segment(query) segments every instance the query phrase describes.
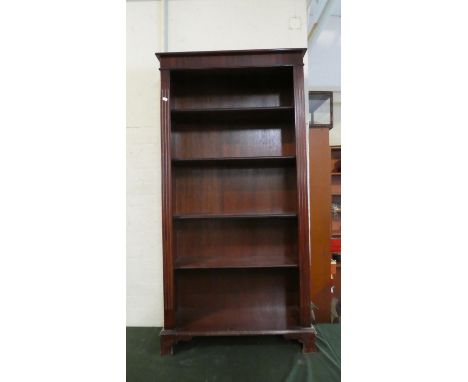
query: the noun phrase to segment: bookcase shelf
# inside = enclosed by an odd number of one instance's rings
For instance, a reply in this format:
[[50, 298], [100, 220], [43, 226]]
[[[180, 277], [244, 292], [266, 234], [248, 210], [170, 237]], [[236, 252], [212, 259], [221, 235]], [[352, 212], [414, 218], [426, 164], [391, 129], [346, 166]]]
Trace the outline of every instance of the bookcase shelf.
[[331, 230], [332, 238], [341, 238], [341, 146], [331, 146], [331, 184], [332, 206], [339, 207], [340, 211], [339, 213], [332, 213], [331, 226]]
[[255, 254], [244, 253], [242, 256], [236, 257], [225, 257], [218, 255], [210, 256], [200, 256], [198, 257], [192, 256], [177, 258], [175, 262], [175, 269], [205, 269], [238, 268], [273, 268], [294, 267], [298, 267], [297, 255], [272, 255], [271, 253]]
[[277, 218], [284, 219], [297, 218], [297, 213], [251, 213], [249, 214], [177, 214], [173, 215], [174, 219], [236, 219], [279, 219]]
[[259, 330], [284, 330], [300, 326], [299, 322], [297, 268], [277, 268], [267, 269], [259, 268], [257, 269], [211, 269], [177, 272], [176, 288], [178, 301], [182, 307], [177, 313], [177, 326], [185, 330], [196, 331]]
[[173, 158], [172, 160], [173, 164], [178, 165], [239, 165], [256, 166], [266, 164], [293, 164], [296, 158], [297, 157], [290, 155], [292, 156], [263, 156], [241, 157], [229, 157], [185, 158]]
[[226, 116], [231, 116], [227, 114], [245, 113], [258, 115], [263, 114], [270, 117], [274, 113], [291, 113], [294, 111], [294, 107], [290, 106], [275, 106], [273, 107], [248, 107], [226, 108], [180, 108], [170, 110], [174, 114], [181, 113], [186, 115], [192, 113], [198, 114], [201, 113], [210, 113], [208, 114], [218, 113], [222, 114]]
[[305, 352], [312, 351], [315, 332], [311, 324], [309, 288], [308, 219], [306, 172], [306, 136], [304, 106], [303, 49], [221, 52], [160, 53], [161, 87], [163, 242], [165, 305], [164, 328], [161, 334], [161, 354], [170, 354], [176, 341], [200, 335], [236, 335], [281, 334], [301, 341]]
[[[203, 309], [184, 309], [179, 312], [179, 324], [181, 332], [186, 332], [201, 336], [211, 333], [221, 336], [240, 335], [279, 334], [299, 328], [298, 322], [299, 312], [297, 306], [280, 309], [268, 309], [267, 307], [229, 308], [221, 310], [212, 311]], [[264, 320], [258, 320], [258, 317], [264, 317]]]
[[293, 120], [294, 116], [294, 107], [272, 107], [248, 108], [214, 108], [182, 109], [171, 109], [171, 117], [173, 121], [175, 130], [184, 129], [195, 128], [194, 123], [218, 124], [227, 123], [234, 128], [244, 128], [250, 126], [255, 126], [265, 128], [270, 124], [276, 122], [289, 122]]

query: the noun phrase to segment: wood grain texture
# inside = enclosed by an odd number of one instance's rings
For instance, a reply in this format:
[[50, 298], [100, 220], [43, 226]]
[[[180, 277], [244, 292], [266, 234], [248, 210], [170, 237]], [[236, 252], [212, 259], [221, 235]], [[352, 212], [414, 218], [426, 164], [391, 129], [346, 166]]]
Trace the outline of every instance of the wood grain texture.
[[[332, 198], [332, 202], [341, 206], [341, 146], [331, 146], [331, 161], [332, 177], [331, 175], [332, 183], [331, 188]], [[331, 223], [332, 237], [335, 238], [341, 238], [341, 212], [332, 217], [332, 225]]]
[[318, 323], [325, 322], [330, 323], [331, 307], [331, 269], [330, 265], [331, 261], [330, 247], [331, 227], [331, 191], [330, 168], [331, 164], [329, 142], [329, 131], [327, 126], [322, 128], [310, 128], [309, 131], [310, 200], [311, 273], [311, 300], [318, 309], [315, 310], [315, 318]]
[[299, 327], [297, 269], [271, 268], [273, 269], [234, 269], [182, 270], [178, 271], [176, 286], [178, 304], [177, 319], [177, 327], [182, 330], [198, 331], [254, 330], [285, 330], [289, 327]]
[[296, 155], [297, 167], [297, 186], [298, 220], [299, 259], [300, 273], [300, 321], [302, 326], [311, 326], [310, 298], [310, 264], [309, 233], [308, 201], [307, 188], [307, 159], [306, 142], [307, 136], [305, 118], [304, 81], [303, 66], [294, 66], [294, 92], [295, 114]]
[[288, 166], [234, 166], [206, 166], [192, 165], [173, 168], [173, 188], [174, 214], [226, 213], [295, 213], [297, 208], [296, 172], [294, 167]]
[[294, 132], [289, 127], [275, 126], [271, 128], [262, 128], [258, 126], [250, 128], [234, 129], [211, 129], [209, 125], [205, 125], [201, 129], [184, 131], [173, 131], [173, 147], [174, 157], [183, 159], [198, 158], [233, 157], [278, 156], [295, 156]]
[[173, 218], [178, 220], [197, 219], [227, 219], [231, 220], [238, 219], [260, 219], [283, 218], [296, 218], [298, 213], [224, 213], [220, 214], [218, 213], [216, 214], [174, 214]]
[[222, 157], [191, 157], [187, 158], [173, 157], [172, 160], [173, 165], [178, 166], [222, 166], [227, 167], [231, 166], [248, 165], [251, 167], [260, 166], [291, 165], [295, 165], [295, 156], [269, 156], [231, 157], [220, 156]]
[[227, 335], [284, 334], [303, 342], [305, 352], [313, 349], [314, 330], [311, 326], [310, 303], [310, 282], [306, 140], [303, 64], [304, 49], [254, 51], [178, 53], [160, 54], [162, 86], [161, 114], [162, 136], [164, 295], [165, 303], [165, 327], [162, 333], [161, 354], [171, 354], [174, 345], [179, 339], [186, 340], [195, 335]]
[[172, 186], [171, 139], [170, 87], [170, 72], [166, 70], [161, 70], [161, 153], [162, 157], [161, 161], [162, 171], [162, 210], [163, 244], [163, 266], [164, 288], [164, 324], [166, 328], [171, 329], [175, 327], [175, 310], [172, 249], [173, 248], [172, 227]]
[[200, 220], [194, 219], [176, 220], [174, 224], [175, 246], [175, 268], [218, 268], [249, 267], [298, 267], [297, 246], [297, 221], [294, 217], [289, 219], [279, 218], [251, 219], [204, 219]]
[[278, 49], [225, 51], [205, 52], [164, 52], [156, 54], [160, 61], [160, 69], [183, 69], [234, 68], [269, 67], [280, 66], [303, 65], [303, 59], [306, 49], [301, 48], [295, 49]]
[[223, 69], [174, 71], [171, 80], [172, 107], [176, 110], [197, 109], [221, 109], [244, 108], [292, 107], [292, 89], [290, 85], [292, 80], [292, 67], [272, 67], [268, 68]]

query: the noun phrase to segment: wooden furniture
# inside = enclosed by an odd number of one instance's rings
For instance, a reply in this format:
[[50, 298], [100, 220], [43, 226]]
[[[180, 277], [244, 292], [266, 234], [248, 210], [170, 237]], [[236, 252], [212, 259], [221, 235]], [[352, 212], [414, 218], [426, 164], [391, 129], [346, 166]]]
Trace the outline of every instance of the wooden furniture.
[[336, 266], [336, 272], [334, 280], [334, 295], [340, 303], [341, 301], [341, 263], [337, 263]]
[[315, 330], [311, 325], [310, 297], [306, 141], [303, 60], [305, 49], [281, 49], [275, 50], [230, 51], [177, 53], [159, 53], [161, 77], [161, 110], [164, 288], [164, 328], [161, 334], [161, 355], [172, 353], [174, 344], [181, 340], [189, 340], [194, 336], [280, 335], [301, 341], [305, 352], [314, 351]]
[[[332, 296], [335, 304], [341, 304], [341, 146], [331, 146], [331, 196], [332, 200], [331, 223], [332, 256], [336, 262], [336, 272], [334, 272], [332, 281], [333, 289]], [[338, 249], [333, 250], [334, 246]]]
[[331, 180], [332, 210], [332, 238], [341, 239], [341, 146], [331, 146]]
[[310, 229], [311, 251], [311, 300], [315, 307], [314, 312], [315, 323], [329, 323], [331, 319], [331, 302], [332, 298], [331, 289], [332, 285], [331, 274], [331, 256], [330, 251], [331, 219], [330, 211], [331, 201], [331, 190], [332, 186], [330, 176], [331, 162], [329, 140], [329, 131], [333, 126], [333, 92], [325, 91], [310, 91], [308, 97], [310, 118], [309, 129], [309, 176], [310, 198]]

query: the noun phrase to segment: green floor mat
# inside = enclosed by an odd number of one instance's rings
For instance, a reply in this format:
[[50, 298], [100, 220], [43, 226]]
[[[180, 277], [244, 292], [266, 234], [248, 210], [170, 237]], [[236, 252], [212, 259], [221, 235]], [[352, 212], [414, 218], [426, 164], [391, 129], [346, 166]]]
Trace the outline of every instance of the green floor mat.
[[300, 344], [295, 341], [286, 341], [283, 337], [267, 336], [243, 337], [198, 337], [187, 343], [181, 342], [176, 345], [174, 355], [161, 357], [159, 353], [159, 333], [162, 328], [127, 327], [127, 382], [145, 382], [149, 381], [164, 382], [274, 382], [278, 381], [291, 382], [307, 381], [316, 382], [340, 382], [340, 324], [322, 324], [316, 326], [318, 333], [316, 341], [318, 353], [302, 354]]

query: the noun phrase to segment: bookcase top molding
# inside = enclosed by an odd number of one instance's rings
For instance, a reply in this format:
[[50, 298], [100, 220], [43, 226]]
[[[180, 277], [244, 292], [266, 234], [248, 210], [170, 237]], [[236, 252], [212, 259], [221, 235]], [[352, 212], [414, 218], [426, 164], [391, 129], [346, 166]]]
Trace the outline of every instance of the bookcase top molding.
[[279, 49], [265, 49], [243, 50], [194, 51], [188, 52], [160, 52], [154, 53], [160, 62], [160, 70], [189, 69], [224, 68], [257, 67], [286, 66], [303, 66], [303, 58], [307, 49], [305, 48], [283, 48]]

